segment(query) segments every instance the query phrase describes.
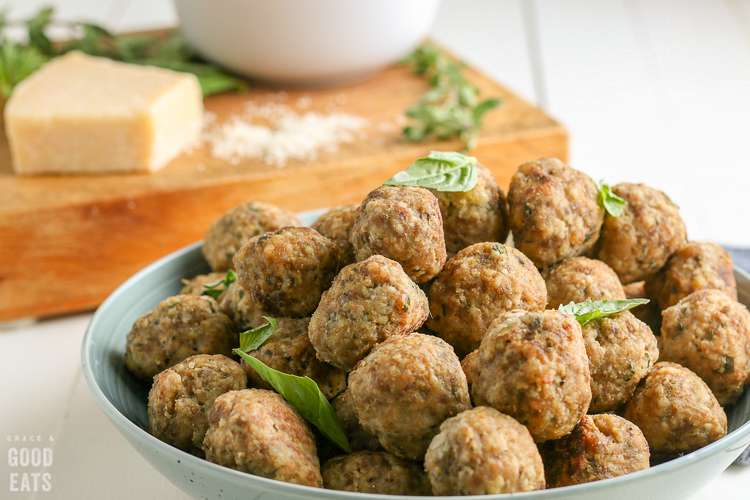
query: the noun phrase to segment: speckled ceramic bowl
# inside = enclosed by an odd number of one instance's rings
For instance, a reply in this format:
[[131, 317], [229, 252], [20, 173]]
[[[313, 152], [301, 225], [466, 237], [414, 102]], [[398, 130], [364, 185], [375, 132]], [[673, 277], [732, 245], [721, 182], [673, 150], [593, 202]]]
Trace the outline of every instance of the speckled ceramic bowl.
[[[200, 252], [200, 244], [194, 244], [176, 252], [147, 267], [120, 286], [101, 306], [94, 315], [83, 342], [82, 359], [84, 377], [96, 401], [120, 432], [149, 463], [179, 488], [196, 499], [220, 500], [270, 498], [278, 500], [338, 499], [359, 500], [378, 500], [384, 496], [325, 490], [285, 483], [240, 472], [213, 464], [176, 449], [152, 437], [146, 430], [148, 426], [146, 403], [149, 387], [131, 376], [124, 366], [123, 358], [126, 336], [135, 320], [165, 298], [180, 292], [182, 278], [189, 278], [209, 270]], [[729, 433], [726, 437], [693, 453], [649, 469], [624, 476], [575, 486], [511, 495], [494, 495], [483, 497], [488, 499], [515, 498], [530, 500], [612, 500], [687, 499], [723, 471], [750, 443], [750, 389], [746, 389], [738, 403], [727, 409]], [[738, 270], [736, 276], [742, 302], [750, 305], [750, 275]], [[302, 214], [303, 221], [310, 224], [321, 212]]]

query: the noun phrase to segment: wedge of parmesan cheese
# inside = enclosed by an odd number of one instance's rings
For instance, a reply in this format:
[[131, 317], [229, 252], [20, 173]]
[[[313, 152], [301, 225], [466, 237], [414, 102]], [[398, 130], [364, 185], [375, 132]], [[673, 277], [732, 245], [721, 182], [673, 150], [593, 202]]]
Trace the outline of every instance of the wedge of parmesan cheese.
[[16, 87], [5, 107], [5, 123], [15, 172], [19, 174], [49, 174], [142, 172], [159, 170], [198, 139], [201, 130], [203, 107], [200, 87], [195, 76], [154, 67], [133, 65], [72, 52], [51, 61]]

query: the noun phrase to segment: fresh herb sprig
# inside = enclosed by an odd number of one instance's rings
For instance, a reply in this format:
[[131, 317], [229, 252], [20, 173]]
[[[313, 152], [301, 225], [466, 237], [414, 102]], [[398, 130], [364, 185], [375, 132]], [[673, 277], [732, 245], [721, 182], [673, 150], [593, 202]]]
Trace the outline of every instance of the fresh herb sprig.
[[611, 187], [602, 180], [599, 184], [599, 201], [603, 208], [613, 217], [619, 217], [627, 203], [624, 199], [614, 193]]
[[415, 161], [405, 170], [398, 173], [386, 181], [383, 185], [405, 185], [435, 189], [444, 192], [465, 192], [474, 188], [477, 182], [476, 159], [456, 152], [432, 151], [428, 157], [420, 158]]
[[277, 321], [271, 317], [263, 316], [267, 323], [257, 328], [245, 331], [240, 333], [240, 350], [247, 353], [258, 349], [273, 333], [277, 325]]
[[213, 283], [208, 283], [203, 285], [204, 290], [202, 294], [208, 295], [218, 301], [219, 296], [223, 293], [228, 290], [229, 286], [236, 280], [236, 275], [233, 270], [229, 269], [226, 274], [225, 277]]
[[470, 151], [475, 147], [480, 131], [482, 119], [486, 112], [500, 105], [502, 101], [493, 97], [479, 102], [477, 89], [465, 79], [462, 73], [462, 65], [453, 61], [431, 43], [426, 43], [409, 56], [404, 62], [412, 67], [414, 73], [425, 76], [429, 80], [430, 88], [419, 101], [406, 111], [406, 115], [412, 120], [403, 130], [404, 140], [408, 142], [419, 142], [433, 136], [440, 140], [445, 140], [457, 137], [465, 143], [464, 151]]
[[320, 390], [315, 381], [307, 377], [301, 377], [284, 373], [269, 367], [258, 359], [246, 353], [255, 350], [263, 344], [273, 333], [277, 323], [273, 318], [264, 317], [269, 323], [260, 327], [241, 334], [240, 347], [232, 351], [242, 358], [257, 372], [260, 377], [268, 383], [299, 411], [303, 417], [318, 428], [326, 436], [342, 449], [348, 453], [352, 451], [349, 443], [337, 414], [327, 399]]
[[[25, 21], [14, 23], [9, 23], [5, 12], [0, 12], [0, 96], [7, 99], [15, 86], [50, 59], [74, 50], [78, 50], [90, 55], [105, 57], [132, 64], [151, 65], [194, 74], [198, 79], [204, 96], [227, 91], [245, 89], [245, 83], [199, 58], [188, 45], [180, 33], [176, 31], [166, 35], [118, 36], [95, 24], [80, 22], [59, 22], [54, 20], [54, 9], [50, 7], [41, 10], [33, 17]], [[70, 41], [55, 44], [46, 36], [46, 30], [52, 25], [66, 27], [74, 36]], [[3, 28], [12, 24], [25, 27], [28, 35], [28, 41], [24, 43], [11, 40], [4, 35]]]
[[639, 298], [637, 299], [592, 301], [590, 299], [580, 303], [571, 302], [566, 305], [560, 305], [558, 309], [573, 315], [582, 327], [583, 326], [595, 319], [619, 313], [633, 308], [639, 305], [643, 305], [649, 303], [648, 299]]

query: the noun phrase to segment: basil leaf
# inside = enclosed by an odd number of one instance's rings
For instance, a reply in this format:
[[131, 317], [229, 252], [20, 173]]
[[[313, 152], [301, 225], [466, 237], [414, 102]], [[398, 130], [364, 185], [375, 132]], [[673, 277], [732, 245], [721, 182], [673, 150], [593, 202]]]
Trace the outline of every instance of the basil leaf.
[[238, 349], [234, 349], [234, 353], [238, 355], [248, 363], [264, 380], [270, 384], [283, 396], [286, 401], [295, 406], [303, 417], [318, 428], [326, 436], [342, 449], [348, 453], [352, 451], [338, 416], [333, 408], [313, 380], [308, 377], [300, 377], [283, 373], [267, 366], [262, 362]]
[[213, 283], [203, 285], [204, 289], [203, 294], [208, 295], [213, 298], [217, 300], [220, 295], [226, 291], [229, 287], [236, 279], [236, 274], [230, 269], [227, 273], [224, 278]]
[[433, 189], [444, 192], [465, 192], [475, 188], [477, 181], [476, 158], [466, 156], [457, 152], [450, 152], [432, 151], [428, 157], [418, 159], [406, 169], [386, 181], [383, 185], [407, 185]]
[[590, 299], [580, 303], [571, 302], [566, 305], [560, 305], [558, 309], [573, 315], [582, 327], [583, 326], [595, 319], [619, 313], [650, 302], [649, 299], [637, 298], [639, 299], [591, 301]]
[[604, 183], [604, 181], [600, 181], [599, 186], [599, 200], [601, 204], [610, 215], [614, 217], [619, 217], [623, 209], [627, 203], [625, 200], [614, 193], [609, 185]]
[[273, 334], [277, 325], [277, 321], [273, 317], [262, 316], [268, 323], [257, 328], [240, 333], [240, 349], [244, 352], [248, 352], [256, 350]]

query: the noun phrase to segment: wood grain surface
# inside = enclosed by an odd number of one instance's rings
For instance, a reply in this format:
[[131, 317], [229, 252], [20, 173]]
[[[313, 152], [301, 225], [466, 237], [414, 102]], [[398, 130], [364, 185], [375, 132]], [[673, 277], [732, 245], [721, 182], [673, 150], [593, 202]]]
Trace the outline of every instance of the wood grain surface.
[[[211, 222], [227, 210], [244, 201], [257, 200], [273, 203], [296, 212], [360, 200], [372, 189], [431, 150], [457, 150], [463, 145], [457, 142], [406, 144], [401, 142], [399, 118], [428, 88], [424, 79], [411, 74], [406, 67], [392, 66], [368, 81], [331, 89], [299, 90], [252, 87], [245, 93], [213, 96], [205, 99], [205, 108], [222, 121], [242, 111], [246, 102], [283, 102], [293, 108], [300, 97], [311, 103], [305, 111], [328, 113], [334, 110], [364, 117], [370, 122], [365, 134], [350, 144], [342, 145], [337, 152], [325, 152], [313, 163], [290, 162], [283, 169], [246, 159], [235, 164], [212, 157], [202, 144], [154, 174], [19, 177], [13, 174], [7, 140], [0, 137], [0, 321], [25, 317], [41, 317], [94, 308], [125, 279], [155, 260], [187, 244], [201, 239]], [[547, 155], [568, 159], [568, 136], [564, 126], [473, 69], [467, 67], [465, 76], [479, 88], [481, 97], [501, 97], [505, 104], [486, 115], [482, 134], [473, 155], [491, 169], [503, 188], [519, 163]]]

